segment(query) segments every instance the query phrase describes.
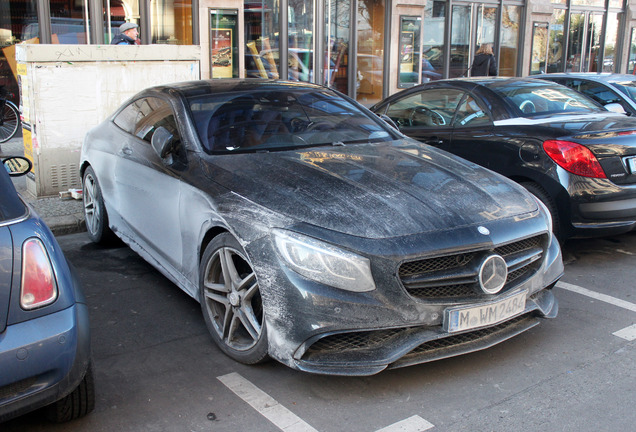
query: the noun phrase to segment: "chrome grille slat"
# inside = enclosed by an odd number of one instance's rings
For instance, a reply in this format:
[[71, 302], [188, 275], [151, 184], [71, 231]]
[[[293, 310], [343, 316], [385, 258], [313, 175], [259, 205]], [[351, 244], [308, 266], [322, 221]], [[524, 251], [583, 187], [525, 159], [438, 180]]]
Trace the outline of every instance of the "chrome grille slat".
[[547, 244], [547, 235], [541, 235], [489, 249], [406, 262], [401, 265], [398, 272], [401, 281], [411, 296], [421, 299], [439, 299], [450, 298], [454, 299], [479, 296], [478, 283], [478, 276], [479, 266], [483, 257], [494, 253], [502, 256], [505, 260], [508, 267], [508, 278], [502, 292], [509, 290], [516, 284], [529, 277], [539, 268], [544, 256], [544, 249]]

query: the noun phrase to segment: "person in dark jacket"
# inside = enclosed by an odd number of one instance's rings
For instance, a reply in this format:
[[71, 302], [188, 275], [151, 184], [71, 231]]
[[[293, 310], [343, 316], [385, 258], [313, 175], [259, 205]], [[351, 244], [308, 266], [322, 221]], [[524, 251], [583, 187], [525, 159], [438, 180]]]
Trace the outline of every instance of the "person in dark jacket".
[[117, 45], [136, 45], [139, 37], [138, 25], [134, 23], [127, 22], [119, 26], [120, 33], [114, 36], [110, 44]]
[[476, 53], [471, 68], [471, 76], [497, 76], [498, 72], [496, 62], [491, 44], [482, 44]]

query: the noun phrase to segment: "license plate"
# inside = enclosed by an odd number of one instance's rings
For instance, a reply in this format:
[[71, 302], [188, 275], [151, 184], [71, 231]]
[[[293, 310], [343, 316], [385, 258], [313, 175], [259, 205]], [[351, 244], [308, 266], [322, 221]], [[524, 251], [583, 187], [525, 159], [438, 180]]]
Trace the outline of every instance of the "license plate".
[[636, 157], [629, 157], [631, 158], [627, 158], [626, 160], [630, 173], [635, 174], [636, 174]]
[[455, 332], [468, 330], [492, 325], [496, 324], [521, 313], [525, 310], [527, 291], [523, 291], [512, 296], [506, 298], [499, 301], [477, 306], [467, 306], [445, 309], [444, 330], [450, 332]]

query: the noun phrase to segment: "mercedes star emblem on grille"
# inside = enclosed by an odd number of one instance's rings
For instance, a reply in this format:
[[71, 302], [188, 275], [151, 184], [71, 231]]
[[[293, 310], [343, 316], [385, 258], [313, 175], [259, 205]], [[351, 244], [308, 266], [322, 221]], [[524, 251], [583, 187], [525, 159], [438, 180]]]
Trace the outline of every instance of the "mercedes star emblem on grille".
[[489, 255], [483, 262], [479, 270], [479, 281], [482, 291], [488, 294], [494, 294], [499, 292], [504, 287], [508, 273], [506, 261], [499, 255]]

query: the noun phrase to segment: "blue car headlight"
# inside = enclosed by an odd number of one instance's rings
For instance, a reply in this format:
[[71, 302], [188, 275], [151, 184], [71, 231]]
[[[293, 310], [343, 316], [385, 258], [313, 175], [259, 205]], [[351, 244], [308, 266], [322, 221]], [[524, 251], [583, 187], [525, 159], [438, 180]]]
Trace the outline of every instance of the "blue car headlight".
[[371, 274], [370, 261], [366, 258], [313, 238], [290, 231], [275, 228], [272, 233], [274, 243], [280, 256], [294, 272], [320, 283], [353, 292], [367, 292], [375, 289], [375, 284]]

